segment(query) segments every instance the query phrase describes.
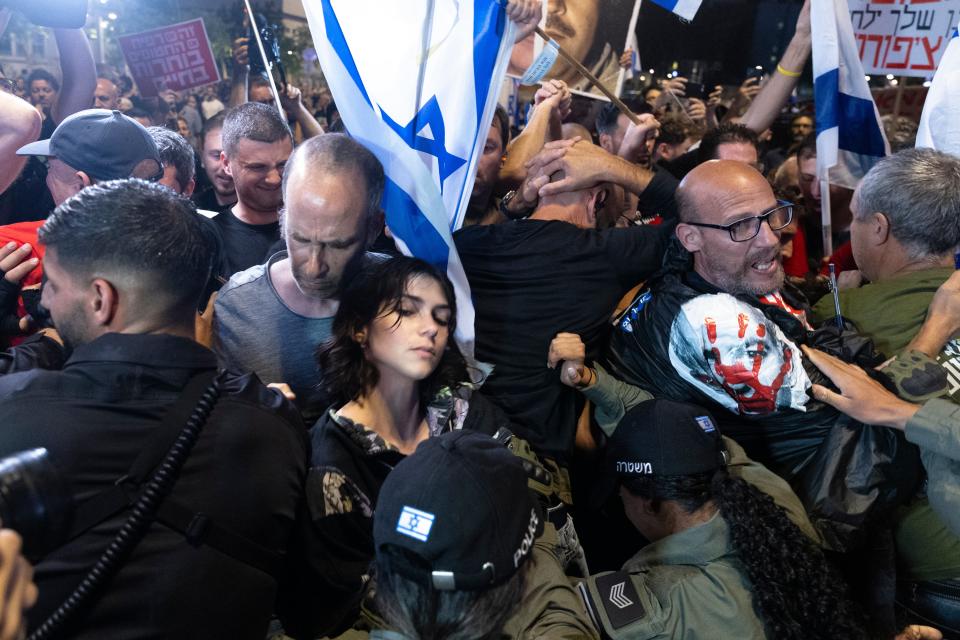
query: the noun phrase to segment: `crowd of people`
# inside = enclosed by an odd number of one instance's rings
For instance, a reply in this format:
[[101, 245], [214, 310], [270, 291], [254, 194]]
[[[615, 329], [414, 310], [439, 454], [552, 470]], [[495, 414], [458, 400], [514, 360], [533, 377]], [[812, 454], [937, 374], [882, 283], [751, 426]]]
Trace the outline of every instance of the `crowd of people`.
[[[669, 77], [628, 102], [631, 112], [574, 95], [561, 79], [541, 84], [522, 130], [499, 107], [485, 135], [464, 227], [453, 234], [475, 309], [473, 354], [453, 340], [460, 319], [453, 285], [442, 268], [400, 253], [384, 220], [384, 166], [344, 129], [328, 90], [305, 99], [296, 87], [279, 85], [280, 112], [269, 84], [247, 69], [247, 42], [236, 41], [233, 79], [198, 93], [139, 98], [128, 78], [98, 72], [82, 30], [57, 30], [61, 76], [40, 70], [4, 84], [0, 97], [0, 396], [0, 457], [44, 446], [73, 499], [69, 530], [54, 548], [26, 562], [16, 533], [0, 530], [0, 638], [30, 637], [491, 639], [498, 638], [960, 638], [960, 305], [955, 255], [960, 244], [960, 157], [912, 147], [909, 125], [890, 119], [893, 149], [852, 191], [832, 187], [826, 217], [821, 209], [812, 108], [788, 103], [812, 49], [807, 1], [775, 74], [687, 99], [685, 78]], [[511, 0], [505, 10], [524, 37], [540, 19], [539, 1]], [[840, 274], [835, 293], [828, 288], [827, 264]]]

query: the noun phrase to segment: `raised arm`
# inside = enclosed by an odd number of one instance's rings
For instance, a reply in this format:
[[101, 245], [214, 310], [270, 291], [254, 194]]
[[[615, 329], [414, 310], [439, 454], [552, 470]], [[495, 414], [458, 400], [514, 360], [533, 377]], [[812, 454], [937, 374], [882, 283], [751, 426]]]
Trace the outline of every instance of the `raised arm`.
[[52, 115], [54, 122], [58, 123], [68, 116], [79, 111], [93, 107], [97, 78], [95, 63], [87, 36], [82, 29], [55, 29], [54, 33], [59, 53], [62, 76], [62, 84], [58, 100], [54, 107]]
[[28, 157], [15, 155], [16, 150], [22, 146], [36, 140], [40, 133], [42, 122], [39, 112], [27, 102], [10, 93], [0, 92], [0, 193], [6, 190], [18, 176]]
[[504, 162], [500, 170], [498, 180], [503, 190], [515, 189], [522, 183], [527, 174], [526, 164], [540, 151], [547, 142], [558, 140], [562, 137], [560, 129], [562, 119], [570, 110], [571, 96], [565, 83], [557, 80], [550, 80], [536, 92], [533, 112], [524, 130], [510, 142], [507, 148]]
[[228, 109], [248, 101], [248, 91], [249, 71], [248, 67], [249, 57], [249, 40], [245, 37], [239, 37], [234, 40], [233, 45], [233, 64], [231, 78], [231, 84]]
[[321, 126], [303, 104], [301, 90], [289, 84], [285, 87], [285, 91], [281, 91], [280, 102], [287, 114], [292, 117], [300, 124], [303, 140], [324, 134], [324, 132]]
[[762, 132], [771, 126], [797, 84], [801, 73], [811, 52], [810, 0], [806, 0], [798, 18], [795, 33], [779, 63], [776, 70], [755, 98], [741, 119], [741, 123], [757, 133]]

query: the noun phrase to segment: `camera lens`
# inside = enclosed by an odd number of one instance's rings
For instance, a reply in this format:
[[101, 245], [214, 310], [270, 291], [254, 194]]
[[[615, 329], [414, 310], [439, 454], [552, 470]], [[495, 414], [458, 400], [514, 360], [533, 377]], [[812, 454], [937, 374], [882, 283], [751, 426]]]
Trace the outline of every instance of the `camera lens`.
[[44, 447], [25, 451], [0, 459], [0, 525], [17, 531], [23, 539], [25, 556], [33, 562], [64, 543], [69, 532], [72, 509], [72, 499], [61, 476], [49, 459], [47, 451]]

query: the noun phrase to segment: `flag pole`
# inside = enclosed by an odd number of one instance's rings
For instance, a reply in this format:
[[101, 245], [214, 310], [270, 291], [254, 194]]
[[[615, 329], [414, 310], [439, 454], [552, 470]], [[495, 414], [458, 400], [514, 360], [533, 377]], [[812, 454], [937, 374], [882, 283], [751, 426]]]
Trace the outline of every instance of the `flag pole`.
[[[623, 114], [635, 124], [639, 124], [639, 119], [637, 115], [613, 93], [605, 86], [585, 67], [577, 60], [563, 49], [561, 46], [557, 45], [558, 53], [562, 57], [576, 69], [581, 75], [591, 81], [610, 101], [614, 103]], [[535, 33], [549, 43], [551, 39], [538, 25], [535, 29]]]
[[900, 115], [903, 94], [904, 92], [904, 83], [905, 77], [901, 76], [898, 81], [893, 112], [895, 118]]
[[832, 236], [832, 222], [829, 179], [820, 179], [821, 199], [821, 219], [823, 239], [824, 256], [827, 257], [833, 255]]
[[248, 15], [257, 45], [259, 51], [263, 60], [270, 86], [272, 90], [276, 105], [281, 116], [285, 117], [285, 112], [282, 106], [279, 97], [279, 93], [272, 72], [272, 66], [267, 57], [260, 35], [259, 28], [256, 22], [249, 0], [244, 0]]

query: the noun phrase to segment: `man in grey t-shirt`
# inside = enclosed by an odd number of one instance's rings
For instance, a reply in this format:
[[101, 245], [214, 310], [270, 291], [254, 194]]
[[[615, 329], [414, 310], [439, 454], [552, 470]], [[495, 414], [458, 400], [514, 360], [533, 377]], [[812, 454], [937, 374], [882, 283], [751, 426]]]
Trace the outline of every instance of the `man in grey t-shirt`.
[[321, 377], [314, 356], [317, 345], [329, 336], [338, 306], [341, 284], [362, 262], [365, 248], [375, 239], [383, 220], [379, 207], [385, 178], [379, 161], [363, 146], [343, 134], [329, 134], [307, 140], [292, 154], [283, 177], [283, 208], [280, 212], [281, 233], [287, 249], [271, 257], [265, 265], [258, 265], [233, 275], [216, 299], [214, 319], [214, 348], [225, 367], [240, 371], [252, 371], [265, 383], [288, 384], [305, 418], [317, 417], [327, 406], [318, 386]]

